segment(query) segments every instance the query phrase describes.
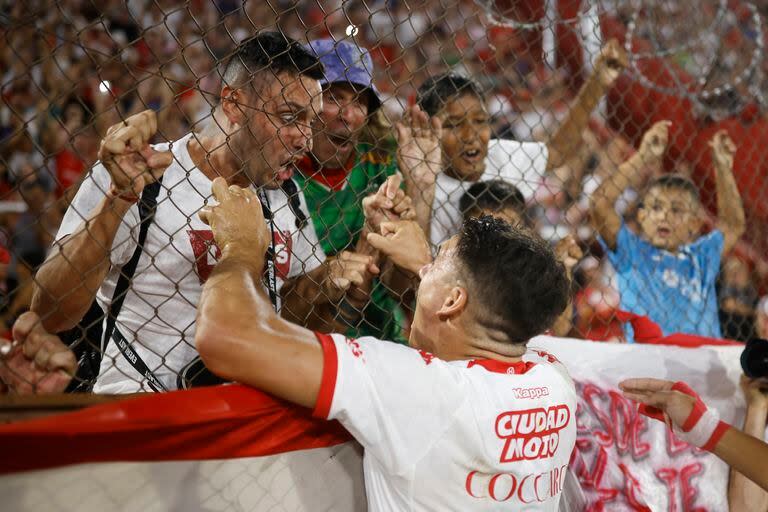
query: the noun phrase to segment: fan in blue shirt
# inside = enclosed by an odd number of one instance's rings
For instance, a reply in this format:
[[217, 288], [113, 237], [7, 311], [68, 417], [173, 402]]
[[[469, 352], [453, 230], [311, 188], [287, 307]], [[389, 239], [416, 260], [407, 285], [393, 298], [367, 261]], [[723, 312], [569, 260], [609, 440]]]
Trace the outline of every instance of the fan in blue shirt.
[[[662, 174], [651, 180], [643, 196], [637, 215], [641, 233], [637, 234], [628, 228], [614, 208], [615, 201], [627, 187], [639, 188], [654, 170], [659, 169], [669, 136], [670, 121], [662, 121], [653, 125], [644, 136], [639, 150], [596, 190], [591, 205], [592, 222], [600, 237], [600, 241], [616, 271], [621, 299], [621, 309], [648, 317], [660, 325], [665, 335], [678, 332], [713, 337], [721, 337], [717, 308], [715, 284], [722, 256], [734, 246], [746, 228], [742, 203], [732, 170], [736, 147], [725, 131], [717, 132], [710, 143], [715, 170], [718, 205], [718, 220], [716, 229], [699, 238], [703, 217], [698, 188], [687, 178], [676, 174]], [[633, 341], [631, 333], [627, 332], [627, 341]]]

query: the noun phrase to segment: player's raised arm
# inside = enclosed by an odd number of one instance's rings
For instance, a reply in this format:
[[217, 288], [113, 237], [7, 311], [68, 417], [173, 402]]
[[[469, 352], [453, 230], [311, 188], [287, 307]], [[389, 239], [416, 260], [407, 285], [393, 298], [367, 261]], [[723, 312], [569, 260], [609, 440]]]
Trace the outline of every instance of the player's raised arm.
[[219, 376], [264, 390], [286, 400], [308, 407], [314, 407], [320, 385], [323, 363], [321, 348], [312, 332], [287, 321], [276, 314], [261, 285], [261, 278], [270, 238], [258, 198], [252, 191], [235, 186], [228, 187], [224, 179], [218, 177], [213, 184], [213, 196], [219, 204], [201, 211], [200, 216], [212, 229], [216, 243], [221, 248], [222, 256], [204, 287], [198, 308], [196, 346], [206, 366]]
[[656, 123], [644, 134], [640, 147], [636, 153], [626, 161], [620, 165], [617, 171], [604, 180], [592, 196], [590, 211], [593, 228], [599, 233], [609, 248], [615, 249], [617, 236], [621, 226], [621, 219], [615, 208], [616, 201], [627, 188], [640, 186], [647, 177], [649, 172], [655, 168], [659, 167], [668, 142], [668, 136], [670, 121], [661, 121]]
[[671, 423], [674, 431], [679, 438], [695, 446], [711, 451], [734, 469], [738, 471], [764, 489], [768, 489], [768, 444], [756, 438], [742, 432], [719, 420], [716, 411], [707, 408], [697, 394], [684, 383], [667, 381], [650, 379], [629, 379], [620, 383], [620, 387], [627, 397], [640, 403], [640, 412], [652, 418]]
[[589, 77], [579, 92], [565, 119], [547, 143], [548, 153], [547, 169], [553, 169], [564, 165], [571, 155], [577, 152], [578, 148], [582, 142], [582, 135], [589, 121], [590, 115], [608, 88], [612, 86], [627, 65], [627, 56], [624, 50], [615, 39], [611, 39], [602, 49], [600, 54], [595, 63], [593, 74]]
[[709, 145], [712, 149], [713, 163], [715, 168], [718, 214], [718, 221], [717, 226], [722, 232], [724, 237], [723, 254], [728, 253], [734, 246], [745, 230], [746, 224], [744, 209], [737, 185], [732, 172], [734, 159], [737, 148], [724, 129], [715, 134]]

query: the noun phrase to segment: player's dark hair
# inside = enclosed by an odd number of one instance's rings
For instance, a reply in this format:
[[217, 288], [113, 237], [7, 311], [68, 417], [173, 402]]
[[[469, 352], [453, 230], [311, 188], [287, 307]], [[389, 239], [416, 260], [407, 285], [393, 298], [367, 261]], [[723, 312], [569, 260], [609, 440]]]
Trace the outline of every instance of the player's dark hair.
[[268, 70], [275, 74], [282, 72], [288, 72], [320, 80], [323, 76], [323, 66], [319, 59], [296, 41], [277, 31], [264, 31], [240, 43], [231, 56], [224, 70], [223, 80], [232, 87], [240, 85], [247, 77], [251, 77], [256, 73]]
[[479, 303], [477, 308], [478, 322], [491, 330], [505, 334], [509, 343], [522, 344], [549, 328], [566, 307], [569, 299], [570, 282], [563, 264], [558, 260], [549, 244], [534, 233], [523, 228], [514, 227], [504, 221], [488, 216], [465, 220], [459, 236], [457, 255], [470, 286]]
[[418, 89], [416, 101], [419, 107], [426, 113], [431, 116], [437, 114], [451, 99], [468, 94], [475, 96], [483, 102], [485, 98], [484, 92], [478, 84], [469, 78], [452, 73], [448, 73], [428, 78]]
[[526, 212], [526, 205], [524, 196], [517, 187], [503, 180], [489, 180], [474, 183], [461, 197], [459, 204], [464, 219], [473, 216], [483, 210], [495, 212], [510, 208], [517, 212], [521, 218], [525, 218]]
[[646, 190], [646, 194], [653, 188], [660, 188], [680, 190], [687, 192], [698, 202], [700, 201], [700, 195], [699, 190], [692, 180], [680, 174], [664, 174], [652, 180], [649, 184]]

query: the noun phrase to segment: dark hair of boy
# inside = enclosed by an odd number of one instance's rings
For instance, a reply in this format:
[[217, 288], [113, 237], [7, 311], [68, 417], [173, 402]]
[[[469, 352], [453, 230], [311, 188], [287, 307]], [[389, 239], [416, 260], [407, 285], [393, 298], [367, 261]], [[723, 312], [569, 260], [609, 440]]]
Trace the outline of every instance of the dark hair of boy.
[[481, 212], [486, 211], [498, 212], [509, 208], [515, 211], [522, 218], [526, 218], [526, 204], [524, 196], [514, 185], [502, 180], [489, 180], [474, 183], [461, 197], [459, 204], [464, 219], [474, 216]]
[[416, 101], [419, 107], [430, 116], [437, 114], [451, 99], [467, 94], [474, 95], [484, 102], [485, 96], [480, 85], [471, 79], [452, 73], [448, 73], [428, 78], [418, 89]]

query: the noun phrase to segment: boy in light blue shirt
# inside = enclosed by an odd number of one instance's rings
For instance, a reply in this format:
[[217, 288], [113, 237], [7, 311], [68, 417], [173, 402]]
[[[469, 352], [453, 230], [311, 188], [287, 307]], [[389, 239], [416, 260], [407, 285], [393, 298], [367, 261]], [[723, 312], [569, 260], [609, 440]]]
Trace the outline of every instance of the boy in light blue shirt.
[[[660, 325], [665, 335], [678, 332], [720, 338], [715, 282], [719, 271], [721, 257], [735, 245], [745, 228], [744, 210], [732, 171], [735, 146], [725, 131], [717, 132], [710, 143], [715, 170], [718, 207], [718, 221], [715, 229], [705, 236], [699, 237], [703, 216], [698, 189], [688, 178], [674, 174], [665, 174], [652, 179], [643, 196], [637, 215], [641, 233], [637, 235], [625, 224], [614, 208], [615, 200], [629, 187], [638, 188], [653, 170], [659, 168], [667, 144], [670, 122], [662, 121], [653, 125], [644, 136], [639, 150], [597, 189], [593, 197], [591, 211], [593, 225], [600, 235], [600, 241], [616, 271], [621, 301], [621, 309], [648, 317]], [[629, 342], [634, 341], [630, 332], [625, 331]]]

